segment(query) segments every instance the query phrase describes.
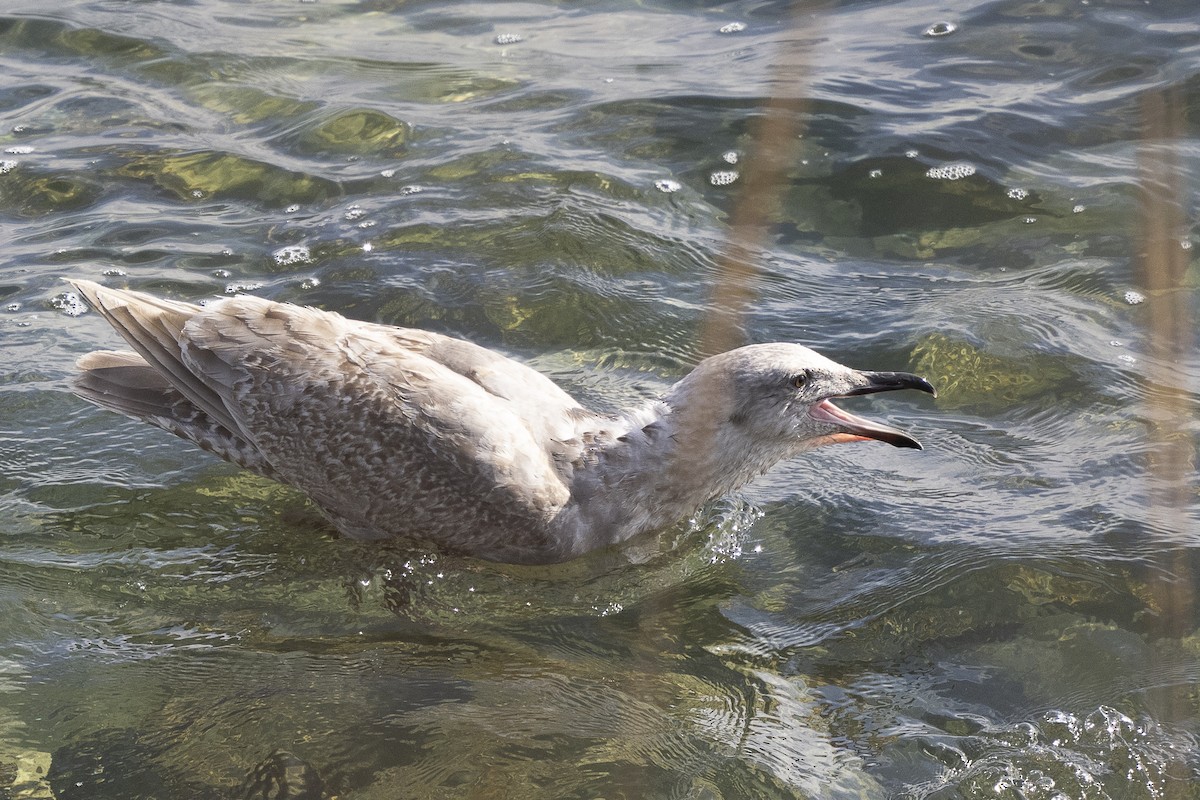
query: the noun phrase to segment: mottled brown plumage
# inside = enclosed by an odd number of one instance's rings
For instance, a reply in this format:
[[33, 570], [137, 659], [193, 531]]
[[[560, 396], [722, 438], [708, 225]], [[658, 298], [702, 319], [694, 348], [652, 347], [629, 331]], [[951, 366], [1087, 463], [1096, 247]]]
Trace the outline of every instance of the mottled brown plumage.
[[348, 320], [338, 314], [245, 296], [225, 299], [203, 307], [74, 280], [73, 285], [137, 352], [98, 351], [80, 358], [76, 392], [95, 404], [157, 425], [229, 461], [305, 491], [344, 534], [356, 537], [406, 536], [486, 559], [527, 563], [555, 562], [664, 526], [759, 475], [782, 459], [818, 444], [873, 438], [908, 448], [920, 445], [902, 432], [846, 414], [827, 398], [904, 388], [934, 391], [923, 379], [903, 373], [858, 373], [796, 344], [751, 345], [704, 361], [661, 400], [614, 417], [588, 411], [543, 375], [493, 351], [440, 334]]

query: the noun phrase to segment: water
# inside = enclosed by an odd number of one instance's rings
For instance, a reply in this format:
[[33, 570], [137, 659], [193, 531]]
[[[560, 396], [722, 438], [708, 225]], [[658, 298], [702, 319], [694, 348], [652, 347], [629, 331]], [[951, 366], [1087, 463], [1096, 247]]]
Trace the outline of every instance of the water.
[[[18, 798], [263, 797], [288, 778], [292, 797], [643, 797], [1200, 798], [1200, 636], [1198, 628], [1196, 265], [1200, 17], [1193, 0], [801, 4], [256, 2], [8, 4], [0, 15], [0, 563], [0, 787]], [[297, 493], [216, 462], [158, 431], [86, 406], [67, 391], [75, 357], [118, 340], [58, 279], [70, 275], [201, 301], [240, 291], [463, 336], [527, 360], [593, 405], [609, 409], [654, 395], [705, 353], [739, 339], [800, 341], [853, 366], [920, 371], [940, 386], [939, 399], [891, 394], [852, 401], [853, 408], [918, 435], [924, 453], [867, 445], [831, 448], [787, 464], [745, 492], [658, 536], [550, 569], [507, 567], [337, 538]]]

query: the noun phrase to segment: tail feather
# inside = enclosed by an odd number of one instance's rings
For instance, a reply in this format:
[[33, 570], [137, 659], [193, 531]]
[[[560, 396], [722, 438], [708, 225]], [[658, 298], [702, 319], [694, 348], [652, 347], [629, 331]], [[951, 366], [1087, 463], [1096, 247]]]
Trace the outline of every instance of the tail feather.
[[158, 370], [165, 381], [194, 406], [230, 432], [239, 433], [239, 427], [216, 391], [194, 374], [182, 360], [181, 331], [190, 319], [202, 310], [199, 306], [165, 299], [134, 291], [109, 289], [93, 282], [82, 280], [68, 280], [70, 284], [103, 316], [149, 366]]
[[254, 446], [215, 420], [193, 404], [155, 367], [136, 353], [123, 351], [96, 351], [83, 355], [76, 363], [81, 371], [74, 384], [75, 391], [81, 398], [106, 409], [147, 422], [181, 437], [222, 458], [267, 477], [277, 478], [274, 470]]
[[77, 366], [81, 371], [74, 383], [75, 391], [80, 397], [104, 408], [139, 419], [168, 415], [172, 407], [184, 399], [159, 372], [136, 353], [117, 351], [95, 351], [78, 358]]

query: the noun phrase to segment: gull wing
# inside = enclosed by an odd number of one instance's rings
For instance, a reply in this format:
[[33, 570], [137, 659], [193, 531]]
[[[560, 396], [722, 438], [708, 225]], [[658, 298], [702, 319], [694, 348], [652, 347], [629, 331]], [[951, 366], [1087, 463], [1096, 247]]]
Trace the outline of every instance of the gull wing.
[[569, 500], [569, 491], [557, 465], [562, 448], [589, 414], [568, 395], [536, 371], [482, 347], [429, 332], [355, 322], [332, 313], [249, 297], [230, 298], [202, 308], [77, 282], [76, 287], [106, 316], [137, 352], [189, 402], [259, 452], [274, 476], [307, 492], [345, 533], [356, 536], [411, 535], [487, 557], [521, 560], [521, 550], [552, 551], [547, 524]]

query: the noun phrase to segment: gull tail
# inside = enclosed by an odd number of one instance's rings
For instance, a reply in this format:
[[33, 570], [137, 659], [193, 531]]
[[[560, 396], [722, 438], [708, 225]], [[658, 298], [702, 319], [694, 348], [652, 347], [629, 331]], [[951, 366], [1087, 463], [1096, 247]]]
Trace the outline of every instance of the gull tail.
[[186, 401], [157, 370], [152, 367], [138, 354], [125, 351], [94, 351], [77, 359], [76, 365], [81, 371], [74, 384], [75, 393], [83, 399], [101, 407], [138, 419], [148, 420], [154, 417], [170, 417], [178, 404]]
[[193, 315], [201, 310], [199, 306], [156, 298], [136, 292], [110, 289], [88, 281], [70, 280], [71, 284], [122, 336], [137, 352], [104, 350], [87, 353], [76, 361], [80, 372], [73, 385], [76, 395], [98, 406], [160, 427], [240, 466], [271, 478], [275, 473], [255, 446], [245, 439], [219, 395], [188, 368], [182, 359], [182, 328]]

